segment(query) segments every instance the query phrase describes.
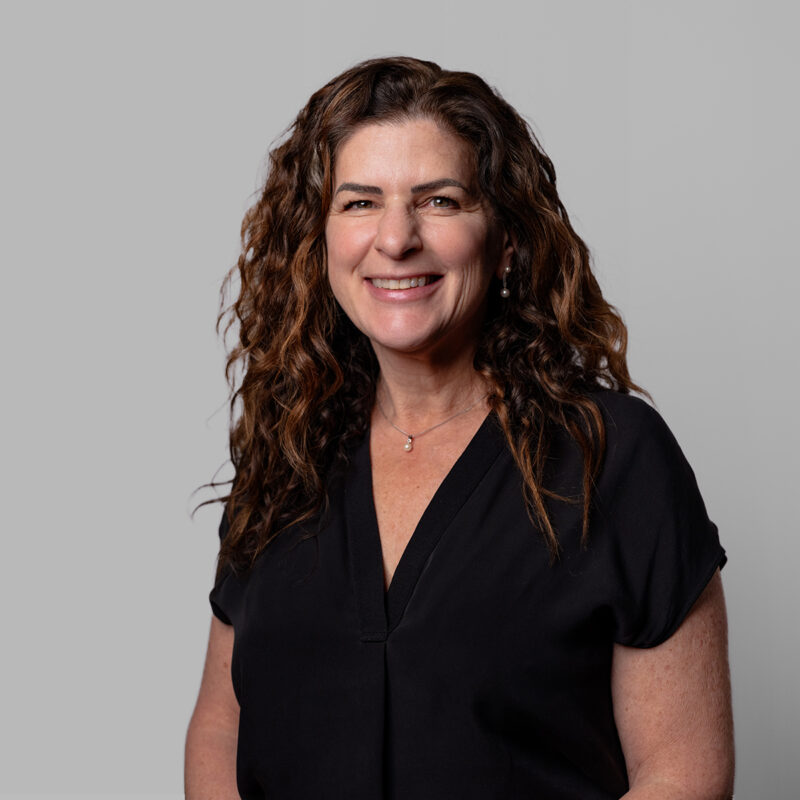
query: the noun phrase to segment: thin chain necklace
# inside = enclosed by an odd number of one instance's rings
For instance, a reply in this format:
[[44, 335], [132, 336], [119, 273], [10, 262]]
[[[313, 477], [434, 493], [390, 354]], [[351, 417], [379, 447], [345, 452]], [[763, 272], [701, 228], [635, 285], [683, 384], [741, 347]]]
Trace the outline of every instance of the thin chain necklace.
[[406, 441], [404, 445], [404, 450], [410, 453], [413, 449], [413, 444], [414, 440], [435, 429], [470, 411], [488, 396], [485, 394], [478, 398], [473, 404], [442, 421], [416, 434], [412, 434], [402, 429], [392, 422], [387, 415], [376, 393], [376, 401], [379, 409], [382, 415], [391, 426], [406, 437]]

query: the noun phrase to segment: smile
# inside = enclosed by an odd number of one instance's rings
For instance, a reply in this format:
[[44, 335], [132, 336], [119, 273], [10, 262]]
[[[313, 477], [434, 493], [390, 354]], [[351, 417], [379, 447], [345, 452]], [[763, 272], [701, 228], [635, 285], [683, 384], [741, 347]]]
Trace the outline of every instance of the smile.
[[392, 290], [398, 290], [421, 287], [438, 280], [441, 276], [437, 275], [422, 275], [398, 279], [389, 279], [375, 278], [369, 279], [376, 288]]

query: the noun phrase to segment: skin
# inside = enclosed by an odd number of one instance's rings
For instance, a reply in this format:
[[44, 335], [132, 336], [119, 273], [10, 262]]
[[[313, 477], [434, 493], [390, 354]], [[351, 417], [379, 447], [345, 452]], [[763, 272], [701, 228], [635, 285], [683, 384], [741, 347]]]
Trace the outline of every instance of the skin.
[[[624, 800], [708, 800], [733, 797], [733, 728], [730, 698], [730, 681], [727, 663], [727, 628], [721, 580], [717, 572], [676, 633], [660, 646], [645, 650], [614, 645], [612, 691], [615, 717], [628, 768], [630, 788]], [[230, 671], [233, 643], [233, 629], [212, 616], [209, 644], [200, 692], [186, 739], [185, 788], [187, 800], [239, 800], [234, 779], [239, 706], [233, 691]]]
[[[514, 247], [475, 192], [472, 158], [464, 143], [427, 118], [395, 124], [361, 126], [337, 152], [334, 185], [337, 190], [326, 226], [329, 278], [335, 296], [355, 325], [370, 338], [380, 365], [378, 396], [386, 415], [374, 409], [370, 434], [374, 494], [383, 554], [386, 587], [423, 512], [438, 487], [489, 411], [484, 401], [421, 438], [410, 453], [403, 452], [404, 437], [386, 420], [413, 434], [444, 420], [481, 398], [486, 388], [471, 366], [492, 275], [501, 276]], [[628, 800], [700, 800], [732, 797], [733, 743], [725, 607], [720, 577], [716, 574], [676, 633], [661, 646], [645, 650], [614, 645], [611, 689], [614, 713], [629, 774]], [[236, 798], [235, 757], [239, 708], [230, 681], [233, 629], [213, 618], [200, 694], [186, 740], [186, 795], [189, 800]], [[413, 276], [440, 276], [436, 282], [409, 292], [376, 289], [371, 280]]]
[[[325, 229], [329, 279], [334, 295], [353, 323], [370, 339], [380, 365], [379, 399], [387, 415], [401, 428], [414, 434], [451, 417], [479, 400], [474, 409], [429, 432], [409, 454], [401, 450], [405, 440], [376, 407], [372, 420], [370, 442], [374, 498], [383, 555], [385, 584], [387, 588], [401, 556], [434, 493], [489, 411], [481, 396], [487, 391], [471, 365], [492, 276], [500, 277], [514, 250], [475, 190], [471, 152], [463, 142], [428, 119], [419, 119], [391, 125], [370, 124], [360, 128], [338, 149], [334, 177], [335, 195]], [[375, 288], [373, 280], [433, 275], [439, 279], [423, 288], [395, 291]]]
[[235, 774], [239, 716], [240, 708], [233, 689], [231, 674], [231, 662], [234, 638], [233, 628], [212, 616], [209, 640], [199, 695], [187, 732], [185, 751], [184, 788], [187, 800], [239, 800]]
[[728, 665], [726, 612], [721, 579], [717, 571], [676, 633], [660, 646], [648, 650], [615, 645], [612, 669], [612, 692], [614, 713], [628, 770], [631, 789], [625, 796], [626, 800], [657, 798], [664, 800], [714, 800], [733, 797], [734, 751], [730, 680]]
[[[500, 275], [511, 254], [511, 247], [503, 248], [503, 235], [476, 192], [469, 150], [463, 142], [425, 118], [400, 124], [362, 126], [343, 144], [337, 155], [334, 182], [336, 189], [325, 232], [330, 285], [337, 300], [354, 324], [370, 339], [380, 362], [398, 355], [436, 364], [451, 360], [453, 354], [472, 350], [485, 309], [485, 299], [492, 274]], [[391, 291], [376, 289], [370, 279], [421, 276], [439, 276], [439, 280], [421, 290]]]

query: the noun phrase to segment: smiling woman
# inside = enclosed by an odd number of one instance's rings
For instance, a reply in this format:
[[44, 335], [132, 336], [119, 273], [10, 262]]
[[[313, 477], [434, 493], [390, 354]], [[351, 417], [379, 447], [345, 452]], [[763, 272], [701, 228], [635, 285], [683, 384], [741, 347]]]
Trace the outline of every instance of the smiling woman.
[[477, 76], [409, 58], [371, 60], [341, 74], [313, 95], [272, 157], [264, 192], [244, 220], [238, 294], [219, 319], [238, 324], [239, 338], [230, 354], [232, 486], [225, 498], [209, 647], [201, 690], [186, 740], [186, 785], [189, 798], [504, 799], [716, 798], [731, 796], [733, 760], [724, 602], [718, 573], [726, 558], [689, 466], [661, 416], [637, 397], [625, 363], [626, 329], [592, 275], [589, 256], [557, 194], [553, 166], [520, 116]]
[[368, 338], [380, 361], [395, 351], [432, 359], [443, 349], [459, 351], [470, 371], [492, 277], [501, 278], [513, 252], [507, 237], [477, 193], [473, 159], [466, 143], [428, 119], [413, 119], [400, 123], [363, 125], [339, 148], [334, 175], [335, 195], [327, 220], [325, 234], [329, 281], [335, 298], [354, 325]]

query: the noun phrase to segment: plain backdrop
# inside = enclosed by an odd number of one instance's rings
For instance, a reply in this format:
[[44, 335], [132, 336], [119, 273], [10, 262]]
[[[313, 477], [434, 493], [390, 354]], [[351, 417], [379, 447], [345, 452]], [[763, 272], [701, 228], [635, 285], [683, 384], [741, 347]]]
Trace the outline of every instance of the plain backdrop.
[[480, 73], [530, 120], [556, 166], [562, 198], [593, 253], [600, 284], [630, 326], [630, 372], [651, 392], [691, 462], [730, 559], [723, 573], [729, 609], [738, 763], [737, 797], [776, 800], [800, 795], [797, 735], [800, 718], [796, 499], [798, 494], [798, 216], [797, 5], [779, 2], [538, 1], [357, 3], [353, 2], [4, 2], [0, 3], [2, 351], [2, 679], [0, 683], [0, 796], [180, 798], [184, 735], [199, 684], [210, 617], [207, 601], [216, 555], [217, 506], [189, 519], [193, 490], [211, 477], [227, 458], [223, 348], [213, 332], [221, 278], [237, 256], [239, 222], [264, 174], [264, 155], [314, 90], [341, 70], [369, 56], [409, 54]]

